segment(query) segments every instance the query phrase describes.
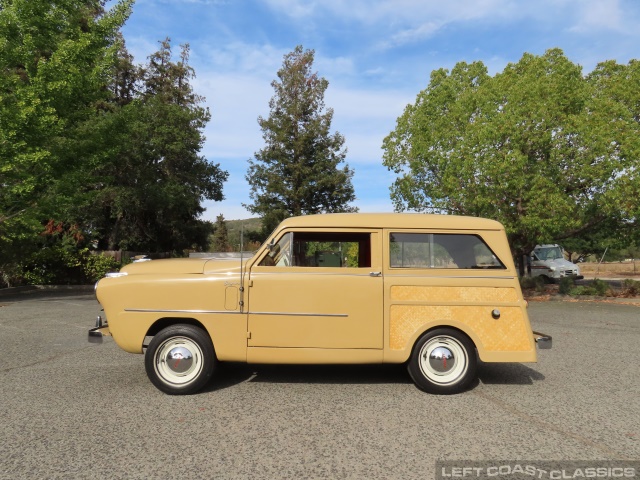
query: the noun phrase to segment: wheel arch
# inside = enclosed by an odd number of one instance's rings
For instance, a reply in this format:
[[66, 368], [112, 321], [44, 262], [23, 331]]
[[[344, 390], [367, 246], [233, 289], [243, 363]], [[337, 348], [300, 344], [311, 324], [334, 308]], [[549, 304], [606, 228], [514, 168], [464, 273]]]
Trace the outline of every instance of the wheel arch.
[[213, 344], [213, 340], [209, 332], [202, 322], [194, 318], [176, 317], [164, 317], [158, 319], [151, 325], [146, 333], [145, 337], [152, 337], [159, 333], [162, 330], [170, 326], [179, 324], [183, 324], [190, 325], [201, 328], [209, 337]]
[[479, 340], [469, 333], [467, 329], [462, 328], [454, 322], [449, 322], [447, 323], [435, 324], [423, 330], [412, 338], [411, 348], [410, 349], [408, 358], [410, 358], [413, 353], [420, 338], [435, 330], [443, 328], [454, 330], [462, 334], [467, 337], [474, 346], [477, 352], [478, 350], [478, 344]]
[[441, 328], [448, 328], [458, 331], [467, 337], [474, 346], [478, 354], [482, 359], [483, 346], [480, 339], [469, 325], [461, 322], [449, 320], [435, 320], [426, 322], [420, 328], [416, 329], [412, 335], [407, 339], [404, 349], [395, 351], [390, 353], [387, 358], [389, 363], [403, 363], [409, 361], [417, 343], [420, 338], [432, 331]]

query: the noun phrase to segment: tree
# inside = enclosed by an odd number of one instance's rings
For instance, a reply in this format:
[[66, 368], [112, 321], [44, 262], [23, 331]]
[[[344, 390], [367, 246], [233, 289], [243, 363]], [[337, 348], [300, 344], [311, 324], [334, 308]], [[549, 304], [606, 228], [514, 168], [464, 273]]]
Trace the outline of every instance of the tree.
[[214, 227], [215, 228], [212, 241], [211, 246], [212, 251], [219, 252], [226, 252], [231, 250], [231, 247], [229, 243], [228, 234], [226, 223], [223, 214], [221, 214], [216, 217], [216, 221]]
[[0, 269], [17, 257], [24, 258], [30, 250], [38, 248], [38, 236], [50, 218], [65, 215], [66, 209], [75, 203], [78, 183], [86, 179], [80, 172], [89, 173], [86, 164], [90, 161], [84, 134], [87, 124], [96, 113], [96, 104], [107, 96], [104, 86], [108, 81], [117, 48], [117, 33], [130, 13], [132, 0], [119, 0], [106, 12], [101, 0], [0, 0], [0, 248]]
[[263, 217], [263, 232], [269, 233], [282, 219], [291, 216], [329, 212], [343, 212], [356, 210], [348, 204], [356, 198], [351, 181], [353, 172], [347, 164], [340, 166], [346, 157], [345, 140], [339, 132], [330, 133], [333, 109], [325, 109], [324, 94], [328, 86], [328, 81], [312, 71], [314, 56], [314, 50], [303, 50], [302, 46], [297, 46], [294, 51], [285, 55], [282, 68], [277, 73], [278, 79], [271, 82], [276, 94], [269, 101], [270, 113], [269, 118], [258, 117], [266, 146], [254, 154], [255, 160], [249, 160], [249, 168], [246, 178], [251, 188], [250, 197], [254, 203], [245, 206], [251, 212]]
[[[636, 220], [638, 201], [629, 201], [628, 195], [638, 191], [639, 144], [637, 106], [639, 98], [637, 67], [634, 61], [628, 66], [601, 64], [589, 78], [582, 77], [581, 67], [570, 62], [559, 49], [553, 49], [540, 56], [525, 54], [518, 63], [508, 65], [502, 72], [491, 78], [481, 62], [457, 64], [450, 73], [443, 69], [432, 72], [430, 84], [397, 121], [396, 129], [383, 141], [384, 165], [399, 175], [391, 189], [391, 196], [398, 210], [432, 211], [495, 218], [504, 224], [515, 255], [520, 258], [538, 243], [574, 237]], [[615, 84], [625, 95], [613, 93], [610, 84]]]
[[106, 157], [97, 172], [93, 187], [97, 194], [92, 213], [94, 227], [99, 234], [101, 248], [160, 252], [206, 248], [213, 225], [199, 218], [204, 211], [202, 200], [222, 200], [222, 186], [228, 175], [218, 164], [211, 163], [199, 153], [205, 140], [202, 131], [210, 118], [208, 109], [201, 107], [202, 98], [193, 92], [190, 81], [195, 75], [188, 63], [189, 51], [188, 45], [183, 46], [178, 61], [173, 61], [170, 42], [165, 39], [144, 68], [133, 69], [128, 61], [126, 50], [121, 51], [119, 69], [113, 84], [115, 111], [110, 115], [104, 116], [95, 129], [102, 140]]

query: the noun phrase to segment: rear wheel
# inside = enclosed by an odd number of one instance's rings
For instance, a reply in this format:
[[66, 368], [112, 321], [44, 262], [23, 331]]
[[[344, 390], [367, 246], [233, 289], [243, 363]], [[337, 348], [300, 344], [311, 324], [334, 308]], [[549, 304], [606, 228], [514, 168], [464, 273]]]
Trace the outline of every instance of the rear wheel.
[[421, 337], [414, 346], [413, 352], [408, 364], [408, 370], [417, 387], [429, 393], [440, 394], [452, 394], [462, 392], [476, 378], [477, 362], [475, 347], [472, 341], [465, 335], [457, 330], [446, 328], [439, 328], [431, 331]]
[[162, 391], [169, 394], [189, 394], [197, 392], [207, 384], [214, 371], [216, 363], [215, 353], [211, 340], [206, 332], [199, 327], [183, 324], [179, 324], [165, 328], [152, 338], [145, 355], [145, 366], [148, 377], [155, 386]]

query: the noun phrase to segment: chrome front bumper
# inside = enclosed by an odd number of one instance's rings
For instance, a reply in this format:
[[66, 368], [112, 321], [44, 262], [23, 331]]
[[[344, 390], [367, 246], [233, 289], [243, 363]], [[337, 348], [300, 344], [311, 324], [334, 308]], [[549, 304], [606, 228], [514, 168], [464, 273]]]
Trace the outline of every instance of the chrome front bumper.
[[533, 334], [536, 343], [539, 349], [551, 349], [552, 347], [552, 337], [549, 335], [543, 334], [539, 332], [534, 331]]
[[96, 322], [96, 326], [88, 331], [88, 343], [102, 343], [103, 339], [103, 336], [110, 336], [108, 324], [106, 320], [103, 320], [101, 316], [97, 316]]

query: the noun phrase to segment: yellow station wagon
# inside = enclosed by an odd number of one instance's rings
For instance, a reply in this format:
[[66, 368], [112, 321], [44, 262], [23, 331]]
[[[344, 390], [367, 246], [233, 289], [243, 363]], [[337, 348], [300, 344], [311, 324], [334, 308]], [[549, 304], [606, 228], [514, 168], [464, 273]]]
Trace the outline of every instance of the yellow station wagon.
[[503, 226], [495, 221], [470, 217], [417, 214], [326, 214], [289, 218], [281, 223], [262, 247], [252, 257], [242, 260], [196, 259], [155, 260], [133, 263], [97, 282], [96, 295], [106, 314], [88, 334], [91, 341], [101, 341], [103, 335], [111, 335], [117, 344], [128, 353], [145, 353], [145, 368], [153, 385], [168, 394], [189, 394], [200, 390], [214, 374], [218, 361], [281, 364], [362, 364], [405, 363], [417, 387], [430, 393], [447, 394], [463, 391], [476, 377], [477, 357], [486, 362], [536, 362], [536, 347], [551, 348], [551, 337], [532, 331]]

